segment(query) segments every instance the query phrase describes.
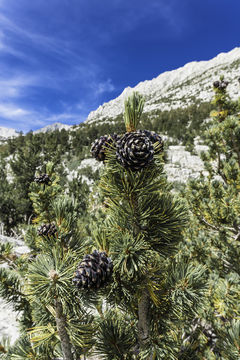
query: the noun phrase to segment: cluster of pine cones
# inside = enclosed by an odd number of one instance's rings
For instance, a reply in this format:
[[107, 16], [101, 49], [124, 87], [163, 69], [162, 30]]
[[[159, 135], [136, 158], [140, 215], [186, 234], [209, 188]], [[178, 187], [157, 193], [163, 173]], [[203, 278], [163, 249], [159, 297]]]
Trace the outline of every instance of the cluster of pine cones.
[[37, 230], [39, 236], [49, 236], [54, 235], [57, 231], [56, 225], [54, 223], [50, 223], [48, 224], [44, 224], [40, 226]]
[[214, 88], [218, 88], [218, 89], [222, 90], [226, 89], [229, 84], [229, 82], [227, 81], [221, 80], [223, 81], [214, 81], [213, 86]]
[[103, 161], [104, 162], [106, 158], [106, 150], [112, 147], [120, 138], [121, 137], [116, 134], [115, 133], [111, 135], [106, 135], [102, 136], [98, 139], [95, 140], [92, 145], [91, 150], [92, 156], [99, 161]]
[[85, 255], [81, 262], [78, 266], [76, 271], [74, 274], [73, 282], [77, 288], [82, 289], [98, 288], [105, 284], [107, 280], [111, 277], [113, 270], [113, 265], [112, 261], [105, 252], [101, 252], [94, 250], [92, 254]]
[[[153, 159], [154, 154], [159, 153], [163, 151], [163, 143], [162, 139], [159, 135], [154, 132], [146, 130], [139, 130], [132, 132], [128, 132], [121, 136], [117, 135], [117, 134], [101, 136], [98, 140], [97, 138], [92, 145], [91, 150], [92, 156], [99, 161], [105, 161], [106, 157], [106, 150], [112, 147], [116, 148], [116, 157], [118, 162], [125, 168], [130, 169], [133, 171], [138, 171], [143, 168], [147, 166]], [[153, 144], [157, 144], [157, 145], [154, 150]]]
[[51, 181], [51, 180], [48, 174], [40, 174], [39, 176], [35, 176], [34, 181], [38, 183], [48, 185]]

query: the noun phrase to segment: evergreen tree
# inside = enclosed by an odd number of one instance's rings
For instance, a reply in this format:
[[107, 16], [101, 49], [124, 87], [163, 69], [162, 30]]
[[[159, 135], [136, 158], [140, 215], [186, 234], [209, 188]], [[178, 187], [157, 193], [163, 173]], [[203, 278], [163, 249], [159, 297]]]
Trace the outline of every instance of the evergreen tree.
[[[21, 311], [25, 300], [27, 309], [22, 315], [22, 323], [19, 340], [3, 354], [2, 359], [25, 359], [29, 358], [46, 360], [60, 358], [67, 360], [76, 360], [83, 354], [87, 353], [93, 344], [91, 339], [94, 328], [92, 324], [92, 316], [83, 304], [80, 297], [72, 285], [72, 280], [74, 269], [88, 247], [87, 241], [79, 230], [77, 225], [78, 215], [76, 211], [78, 207], [73, 198], [63, 194], [60, 187], [58, 178], [53, 171], [53, 163], [47, 163], [45, 174], [36, 174], [35, 181], [31, 186], [31, 192], [30, 196], [33, 202], [34, 214], [33, 224], [29, 228], [26, 235], [26, 244], [32, 249], [30, 253], [11, 262], [9, 269], [1, 269], [1, 295], [7, 300], [14, 303]], [[6, 246], [1, 249], [2, 259], [10, 260], [10, 250]]]
[[33, 139], [35, 138], [31, 133], [27, 135], [25, 146], [17, 148], [19, 150], [15, 152], [13, 158], [10, 162], [12, 180], [15, 190], [15, 197], [16, 201], [15, 203], [16, 211], [22, 223], [26, 223], [31, 215], [33, 211], [32, 205], [30, 200], [28, 196], [30, 184], [32, 183], [36, 169], [40, 166], [41, 162], [40, 148], [35, 146]]
[[11, 234], [12, 229], [17, 223], [20, 216], [17, 212], [16, 205], [15, 187], [11, 182], [10, 184], [8, 177], [7, 178], [6, 162], [2, 159], [0, 163], [0, 223], [3, 228], [3, 232], [8, 235]]
[[[99, 316], [95, 350], [105, 359], [177, 359], [181, 353], [183, 328], [195, 316], [201, 303], [201, 296], [205, 289], [204, 267], [190, 265], [187, 259], [178, 252], [178, 247], [182, 240], [182, 230], [188, 223], [188, 214], [185, 204], [179, 199], [174, 197], [163, 173], [162, 153], [163, 145], [161, 137], [155, 133], [145, 130], [137, 130], [144, 104], [143, 97], [135, 92], [125, 103], [124, 118], [127, 132], [121, 136], [104, 136], [93, 143], [93, 154], [100, 160], [104, 160], [105, 166], [99, 183], [105, 216], [105, 220], [99, 225], [95, 239], [96, 247], [109, 254], [113, 262], [113, 277], [105, 289], [105, 305], [108, 309]], [[82, 288], [82, 282], [80, 282], [80, 292], [91, 292]], [[105, 153], [99, 158], [98, 153]]]
[[239, 320], [240, 312], [239, 300], [240, 286], [239, 244], [240, 234], [240, 223], [239, 219], [240, 201], [239, 191], [240, 185], [240, 139], [239, 102], [230, 100], [227, 91], [228, 82], [222, 77], [213, 83], [213, 88], [215, 95], [212, 102], [216, 109], [211, 112], [212, 120], [205, 134], [205, 142], [208, 146], [209, 150], [201, 155], [205, 168], [206, 175], [190, 182], [188, 186], [188, 201], [193, 215], [191, 228], [187, 235], [188, 239], [185, 245], [185, 250], [196, 263], [205, 263], [208, 269], [209, 279], [209, 290], [205, 310], [200, 319], [196, 319], [187, 343], [193, 343], [195, 347], [193, 359], [220, 359], [225, 360], [229, 359], [236, 360], [240, 358], [240, 340], [239, 335], [240, 324]]
[[[92, 152], [104, 165], [97, 192], [92, 195], [98, 213], [92, 218], [101, 220], [85, 231], [83, 226], [79, 227], [78, 204], [60, 188], [58, 178], [54, 175], [52, 163], [48, 165], [44, 173], [35, 174], [35, 183], [30, 186], [34, 215], [26, 237], [26, 241], [32, 252], [27, 256], [11, 260], [9, 248], [2, 248], [2, 259], [12, 262], [7, 274], [1, 273], [1, 294], [10, 301], [17, 302], [24, 310], [21, 337], [14, 345], [3, 352], [2, 359], [24, 359], [28, 358], [46, 360], [60, 358], [66, 360], [75, 360], [93, 350], [106, 360], [155, 359], [183, 359], [187, 352], [182, 339], [201, 309], [203, 295], [205, 288], [205, 267], [190, 262], [181, 250], [183, 239], [182, 231], [188, 224], [188, 213], [185, 202], [172, 193], [163, 170], [163, 143], [160, 135], [148, 130], [138, 130], [144, 104], [143, 97], [135, 93], [126, 101], [124, 117], [126, 133], [119, 135], [114, 134], [102, 137], [94, 143]], [[237, 331], [236, 325], [232, 337], [233, 341]], [[95, 313], [88, 311], [95, 306]]]

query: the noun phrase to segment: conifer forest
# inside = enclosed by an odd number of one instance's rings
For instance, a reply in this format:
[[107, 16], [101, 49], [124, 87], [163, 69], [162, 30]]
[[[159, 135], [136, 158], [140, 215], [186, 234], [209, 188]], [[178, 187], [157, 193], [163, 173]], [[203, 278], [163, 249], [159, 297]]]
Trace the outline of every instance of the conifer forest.
[[[140, 93], [134, 92], [126, 98], [122, 114], [112, 122], [83, 123], [70, 130], [34, 134], [30, 132], [0, 143], [0, 223], [5, 238], [19, 237], [29, 250], [21, 255], [16, 253], [13, 244], [7, 241], [0, 241], [0, 295], [18, 314], [19, 338], [13, 343], [6, 337], [0, 337], [0, 360], [98, 360], [240, 360], [240, 121], [240, 100], [232, 100], [228, 92], [228, 81], [222, 76], [212, 84], [212, 101], [170, 111], [155, 111], [154, 118], [143, 112], [145, 99]], [[196, 135], [208, 149], [200, 154], [205, 168], [200, 175], [179, 186], [168, 180], [163, 166], [167, 160], [166, 151], [169, 145], [180, 143], [193, 152]], [[95, 170], [91, 167], [78, 167], [81, 161], [91, 156], [98, 165]], [[67, 173], [76, 169], [77, 175], [71, 178]], [[188, 125], [189, 115], [193, 121]]]

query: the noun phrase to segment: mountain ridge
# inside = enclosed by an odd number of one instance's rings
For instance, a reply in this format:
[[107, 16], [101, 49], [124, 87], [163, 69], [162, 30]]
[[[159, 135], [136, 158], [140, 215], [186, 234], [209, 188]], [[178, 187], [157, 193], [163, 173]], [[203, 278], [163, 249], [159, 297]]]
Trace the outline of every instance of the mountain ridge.
[[97, 110], [90, 112], [86, 122], [91, 123], [96, 121], [110, 119], [116, 117], [123, 111], [124, 101], [133, 91], [137, 91], [146, 97], [144, 112], [148, 113], [160, 108], [161, 105], [161, 111], [175, 109], [179, 107], [186, 107], [197, 101], [204, 102], [209, 101], [213, 95], [212, 86], [212, 82], [217, 79], [226, 72], [226, 66], [228, 69], [227, 78], [230, 82], [228, 89], [233, 99], [237, 97], [239, 92], [237, 83], [230, 83], [234, 78], [238, 77], [240, 72], [239, 68], [240, 62], [240, 48], [238, 46], [229, 52], [219, 54], [215, 57], [209, 60], [190, 62], [174, 70], [164, 72], [152, 80], [146, 80], [139, 83], [133, 88], [129, 87], [125, 88], [121, 94], [116, 98], [99, 106]]
[[69, 130], [73, 126], [65, 124], [59, 122], [55, 122], [55, 123], [48, 125], [47, 125], [44, 127], [37, 130], [33, 131], [33, 134], [42, 133], [50, 132], [53, 131], [57, 130], [61, 131], [62, 129]]
[[0, 126], [0, 141], [5, 139], [15, 137], [19, 135], [19, 134], [15, 129], [11, 128], [4, 127]]
[[[33, 134], [44, 133], [45, 133], [58, 130], [61, 131], [62, 129], [69, 130], [73, 127], [71, 125], [63, 124], [59, 122], [56, 122], [54, 123], [41, 128], [34, 131], [33, 130]], [[12, 138], [18, 136], [19, 136], [20, 132], [18, 132], [14, 129], [0, 126], [0, 141], [3, 141], [9, 139], [7, 138]]]

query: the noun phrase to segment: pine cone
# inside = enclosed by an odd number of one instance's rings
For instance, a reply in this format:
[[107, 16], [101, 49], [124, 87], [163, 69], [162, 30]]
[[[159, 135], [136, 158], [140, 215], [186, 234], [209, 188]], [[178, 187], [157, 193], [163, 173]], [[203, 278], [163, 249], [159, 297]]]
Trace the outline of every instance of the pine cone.
[[206, 336], [207, 340], [208, 340], [207, 345], [211, 347], [211, 349], [214, 349], [216, 345], [217, 340], [217, 336], [215, 332], [214, 333], [214, 329], [210, 326], [212, 325], [205, 325], [205, 326], [202, 330], [203, 334]]
[[42, 174], [38, 176], [35, 176], [34, 180], [35, 182], [47, 185], [51, 182], [50, 178], [48, 174]]
[[99, 161], [103, 161], [104, 162], [106, 158], [106, 155], [105, 150], [109, 148], [115, 144], [118, 139], [119, 141], [119, 137], [117, 134], [113, 134], [111, 135], [106, 135], [102, 136], [94, 141], [91, 148], [91, 153], [94, 158]]
[[57, 231], [57, 229], [54, 223], [50, 223], [48, 224], [44, 224], [39, 227], [37, 231], [38, 231], [38, 235], [41, 236], [49, 236], [54, 235]]
[[132, 170], [133, 171], [137, 171], [147, 166], [153, 159], [153, 152], [154, 154], [153, 146], [148, 136], [145, 136], [144, 132], [140, 131], [126, 133], [121, 139], [117, 141], [117, 145], [116, 154], [118, 162], [124, 167]]
[[152, 144], [158, 143], [156, 144], [158, 145], [156, 150], [155, 151], [156, 154], [162, 152], [164, 148], [164, 144], [162, 138], [156, 133], [152, 131], [144, 130], [143, 129], [143, 133], [148, 137]]
[[222, 90], [226, 89], [229, 84], [229, 82], [224, 80], [220, 81], [216, 81], [213, 83], [213, 87]]
[[84, 288], [84, 289], [91, 288], [98, 288], [105, 284], [107, 280], [111, 277], [113, 270], [113, 265], [112, 261], [105, 252], [100, 252], [95, 249], [92, 254], [84, 256], [83, 260], [81, 262], [78, 266], [76, 271], [74, 274], [73, 282], [79, 289]]
[[214, 81], [213, 83], [213, 87], [218, 88], [219, 88], [220, 82], [218, 81]]
[[228, 81], [222, 81], [219, 86], [219, 89], [226, 89], [229, 83]]

